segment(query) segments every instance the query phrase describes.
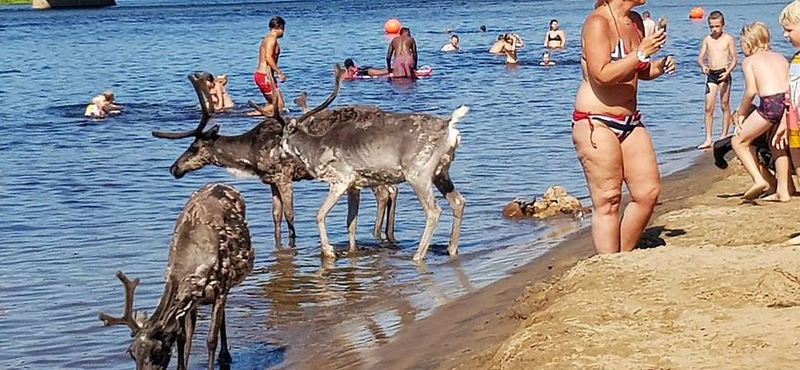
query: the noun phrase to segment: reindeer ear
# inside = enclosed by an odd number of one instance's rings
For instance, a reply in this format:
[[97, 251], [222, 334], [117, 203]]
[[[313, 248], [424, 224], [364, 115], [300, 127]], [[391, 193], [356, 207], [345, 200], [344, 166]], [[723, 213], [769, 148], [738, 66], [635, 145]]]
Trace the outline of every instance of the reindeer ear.
[[209, 130], [204, 133], [203, 134], [204, 137], [215, 137], [219, 135], [220, 127], [220, 125], [213, 125]]

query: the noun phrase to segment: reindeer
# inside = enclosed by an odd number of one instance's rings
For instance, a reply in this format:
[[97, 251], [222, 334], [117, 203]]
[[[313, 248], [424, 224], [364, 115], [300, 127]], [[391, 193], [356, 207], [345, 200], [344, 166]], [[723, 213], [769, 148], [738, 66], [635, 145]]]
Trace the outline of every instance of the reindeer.
[[[281, 220], [285, 216], [289, 234], [289, 245], [294, 247], [296, 240], [293, 206], [293, 182], [313, 179], [303, 164], [299, 161], [283, 152], [280, 142], [284, 127], [273, 117], [268, 117], [248, 132], [235, 136], [224, 136], [219, 134], [220, 126], [214, 125], [209, 130], [204, 131], [212, 115], [209, 93], [203, 79], [203, 75], [192, 74], [187, 77], [193, 85], [198, 97], [203, 114], [199, 125], [193, 130], [177, 133], [172, 133], [156, 131], [151, 133], [155, 138], [172, 139], [195, 138], [190, 146], [173, 164], [170, 169], [171, 174], [178, 179], [207, 165], [213, 165], [226, 168], [235, 175], [252, 175], [271, 187], [275, 245], [281, 248]], [[384, 214], [388, 214], [386, 238], [389, 242], [394, 242], [394, 218], [397, 188], [380, 186], [373, 189], [378, 205], [375, 227], [373, 233], [377, 240], [382, 240], [381, 231]], [[355, 250], [355, 239], [351, 238], [351, 250]]]
[[[330, 184], [330, 192], [318, 212], [316, 219], [320, 234], [323, 256], [335, 257], [326, 232], [325, 219], [332, 208], [346, 192], [352, 198], [360, 188], [409, 182], [421, 204], [426, 216], [426, 225], [414, 260], [419, 261], [424, 258], [441, 213], [432, 190], [434, 185], [445, 197], [453, 210], [454, 218], [448, 249], [450, 256], [456, 256], [465, 203], [465, 199], [455, 188], [449, 174], [449, 169], [460, 141], [460, 134], [454, 125], [465, 116], [469, 109], [465, 106], [456, 109], [448, 120], [422, 114], [403, 114], [389, 113], [373, 107], [348, 107], [324, 111], [338, 94], [343, 73], [338, 63], [335, 67], [335, 89], [322, 105], [287, 123], [279, 114], [273, 116], [285, 127], [281, 144], [284, 150], [302, 162], [312, 176], [319, 180]], [[308, 129], [312, 121], [316, 126], [322, 121], [329, 129], [320, 135]], [[356, 214], [351, 215], [354, 230], [357, 216], [357, 198], [348, 202], [351, 211], [355, 208]]]
[[197, 305], [213, 304], [209, 334], [207, 340], [209, 370], [213, 370], [218, 334], [221, 344], [219, 358], [221, 363], [230, 363], [231, 359], [227, 346], [225, 323], [225, 305], [230, 288], [241, 283], [252, 270], [254, 258], [246, 217], [244, 199], [235, 188], [222, 184], [208, 184], [190, 197], [177, 221], [169, 253], [164, 290], [155, 312], [149, 319], [143, 311], [133, 312], [134, 291], [139, 283], [139, 278], [131, 281], [121, 271], [116, 274], [125, 287], [125, 303], [123, 316], [118, 319], [100, 312], [99, 317], [106, 326], [125, 325], [129, 327], [134, 340], [128, 350], [138, 370], [165, 370], [170, 362], [172, 346], [177, 342], [179, 370], [188, 369], [189, 357], [197, 314]]

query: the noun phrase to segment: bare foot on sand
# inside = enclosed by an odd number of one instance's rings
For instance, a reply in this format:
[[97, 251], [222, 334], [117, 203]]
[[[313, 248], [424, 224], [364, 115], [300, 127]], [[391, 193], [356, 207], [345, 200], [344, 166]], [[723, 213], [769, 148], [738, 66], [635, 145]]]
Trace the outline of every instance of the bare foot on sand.
[[776, 193], [774, 193], [762, 199], [763, 201], [772, 202], [788, 202], [792, 199], [788, 196], [781, 196]]
[[711, 140], [706, 140], [703, 144], [697, 147], [697, 149], [703, 150], [701, 149], [707, 149], [711, 147], [713, 143]]
[[747, 190], [743, 196], [744, 199], [748, 200], [752, 200], [756, 199], [768, 191], [770, 187], [768, 183], [755, 183], [751, 188]]

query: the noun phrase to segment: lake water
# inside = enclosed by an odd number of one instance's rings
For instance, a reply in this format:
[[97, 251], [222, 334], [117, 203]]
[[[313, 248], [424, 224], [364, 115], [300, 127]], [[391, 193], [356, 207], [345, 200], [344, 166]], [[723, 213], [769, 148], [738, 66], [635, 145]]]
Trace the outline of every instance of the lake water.
[[[227, 320], [234, 369], [304, 368], [309, 362], [327, 358], [330, 368], [370, 367], [372, 349], [390, 341], [402, 326], [426, 316], [436, 307], [493, 282], [544, 252], [584, 222], [514, 223], [501, 218], [501, 210], [512, 198], [539, 195], [552, 185], [560, 185], [586, 200], [585, 183], [569, 137], [573, 98], [580, 80], [578, 29], [594, 1], [429, 1], [403, 6], [384, 0], [242, 3], [121, 0], [115, 8], [34, 12], [25, 7], [0, 7], [0, 115], [4, 128], [0, 147], [0, 369], [131, 369], [133, 364], [124, 352], [130, 340], [127, 329], [102, 327], [97, 312], [120, 314], [125, 296], [114, 274], [118, 269], [142, 280], [135, 307], [152, 311], [160, 295], [173, 224], [190, 193], [212, 180], [235, 184], [246, 198], [256, 257], [256, 271], [230, 295]], [[460, 127], [464, 141], [450, 174], [468, 201], [458, 261], [451, 261], [444, 252], [452, 219], [447, 205], [425, 266], [410, 262], [425, 222], [420, 208], [407, 186], [401, 186], [396, 248], [379, 248], [370, 235], [375, 206], [371, 196], [364, 197], [359, 239], [368, 251], [358, 258], [340, 259], [332, 269], [321, 270], [314, 214], [328, 190], [322, 183], [306, 182], [296, 184], [297, 249], [274, 250], [268, 188], [258, 182], [231, 179], [221, 168], [207, 168], [175, 181], [167, 169], [190, 142], [153, 139], [149, 131], [192, 129], [200, 118], [196, 98], [184, 76], [196, 69], [228, 74], [233, 101], [263, 100], [252, 82], [259, 44], [273, 15], [281, 15], [288, 21], [281, 62], [289, 80], [283, 87], [288, 99], [308, 90], [312, 105], [321, 101], [332, 87], [332, 64], [352, 56], [361, 65], [382, 66], [387, 38], [381, 33], [384, 20], [397, 16], [411, 29], [420, 50], [420, 64], [435, 68], [435, 76], [410, 86], [397, 86], [383, 80], [346, 83], [335, 105], [368, 104], [399, 112], [424, 112], [445, 117], [463, 103], [473, 108]], [[688, 21], [689, 1], [650, 1], [647, 10], [671, 18], [668, 51], [679, 60], [679, 74], [642, 84], [641, 109], [653, 136], [664, 174], [686, 166], [699, 153], [692, 149], [702, 141], [703, 80], [694, 62], [701, 38], [708, 32], [705, 23]], [[728, 32], [736, 34], [745, 22], [760, 20], [771, 25], [777, 50], [790, 55], [790, 46], [781, 38], [777, 18], [784, 1], [745, 5], [717, 0], [703, 5], [721, 8], [728, 15]], [[502, 61], [485, 53], [498, 33], [516, 31], [529, 42], [519, 68], [508, 69]], [[542, 39], [550, 18], [558, 18], [568, 35], [569, 49], [553, 56], [558, 65], [549, 69], [537, 67]], [[91, 97], [111, 87], [126, 107], [124, 115], [98, 123], [81, 118]], [[341, 247], [347, 246], [344, 203], [333, 210], [328, 222], [332, 242]], [[218, 118], [223, 134], [239, 134], [258, 122], [239, 113]], [[203, 309], [194, 348], [193, 368], [203, 368], [208, 311]], [[463, 50], [456, 55], [437, 52], [447, 41], [446, 26], [461, 36]], [[733, 108], [742, 94], [742, 76], [734, 73]], [[484, 24], [490, 32], [477, 31]]]

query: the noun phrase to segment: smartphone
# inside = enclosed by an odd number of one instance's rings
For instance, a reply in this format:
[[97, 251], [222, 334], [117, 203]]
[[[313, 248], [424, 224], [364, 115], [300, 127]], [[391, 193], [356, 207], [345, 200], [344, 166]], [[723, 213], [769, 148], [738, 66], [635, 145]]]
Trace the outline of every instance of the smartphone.
[[658, 25], [658, 29], [663, 29], [666, 33], [667, 25], [667, 18], [668, 17], [664, 16], [663, 17], [659, 19]]

